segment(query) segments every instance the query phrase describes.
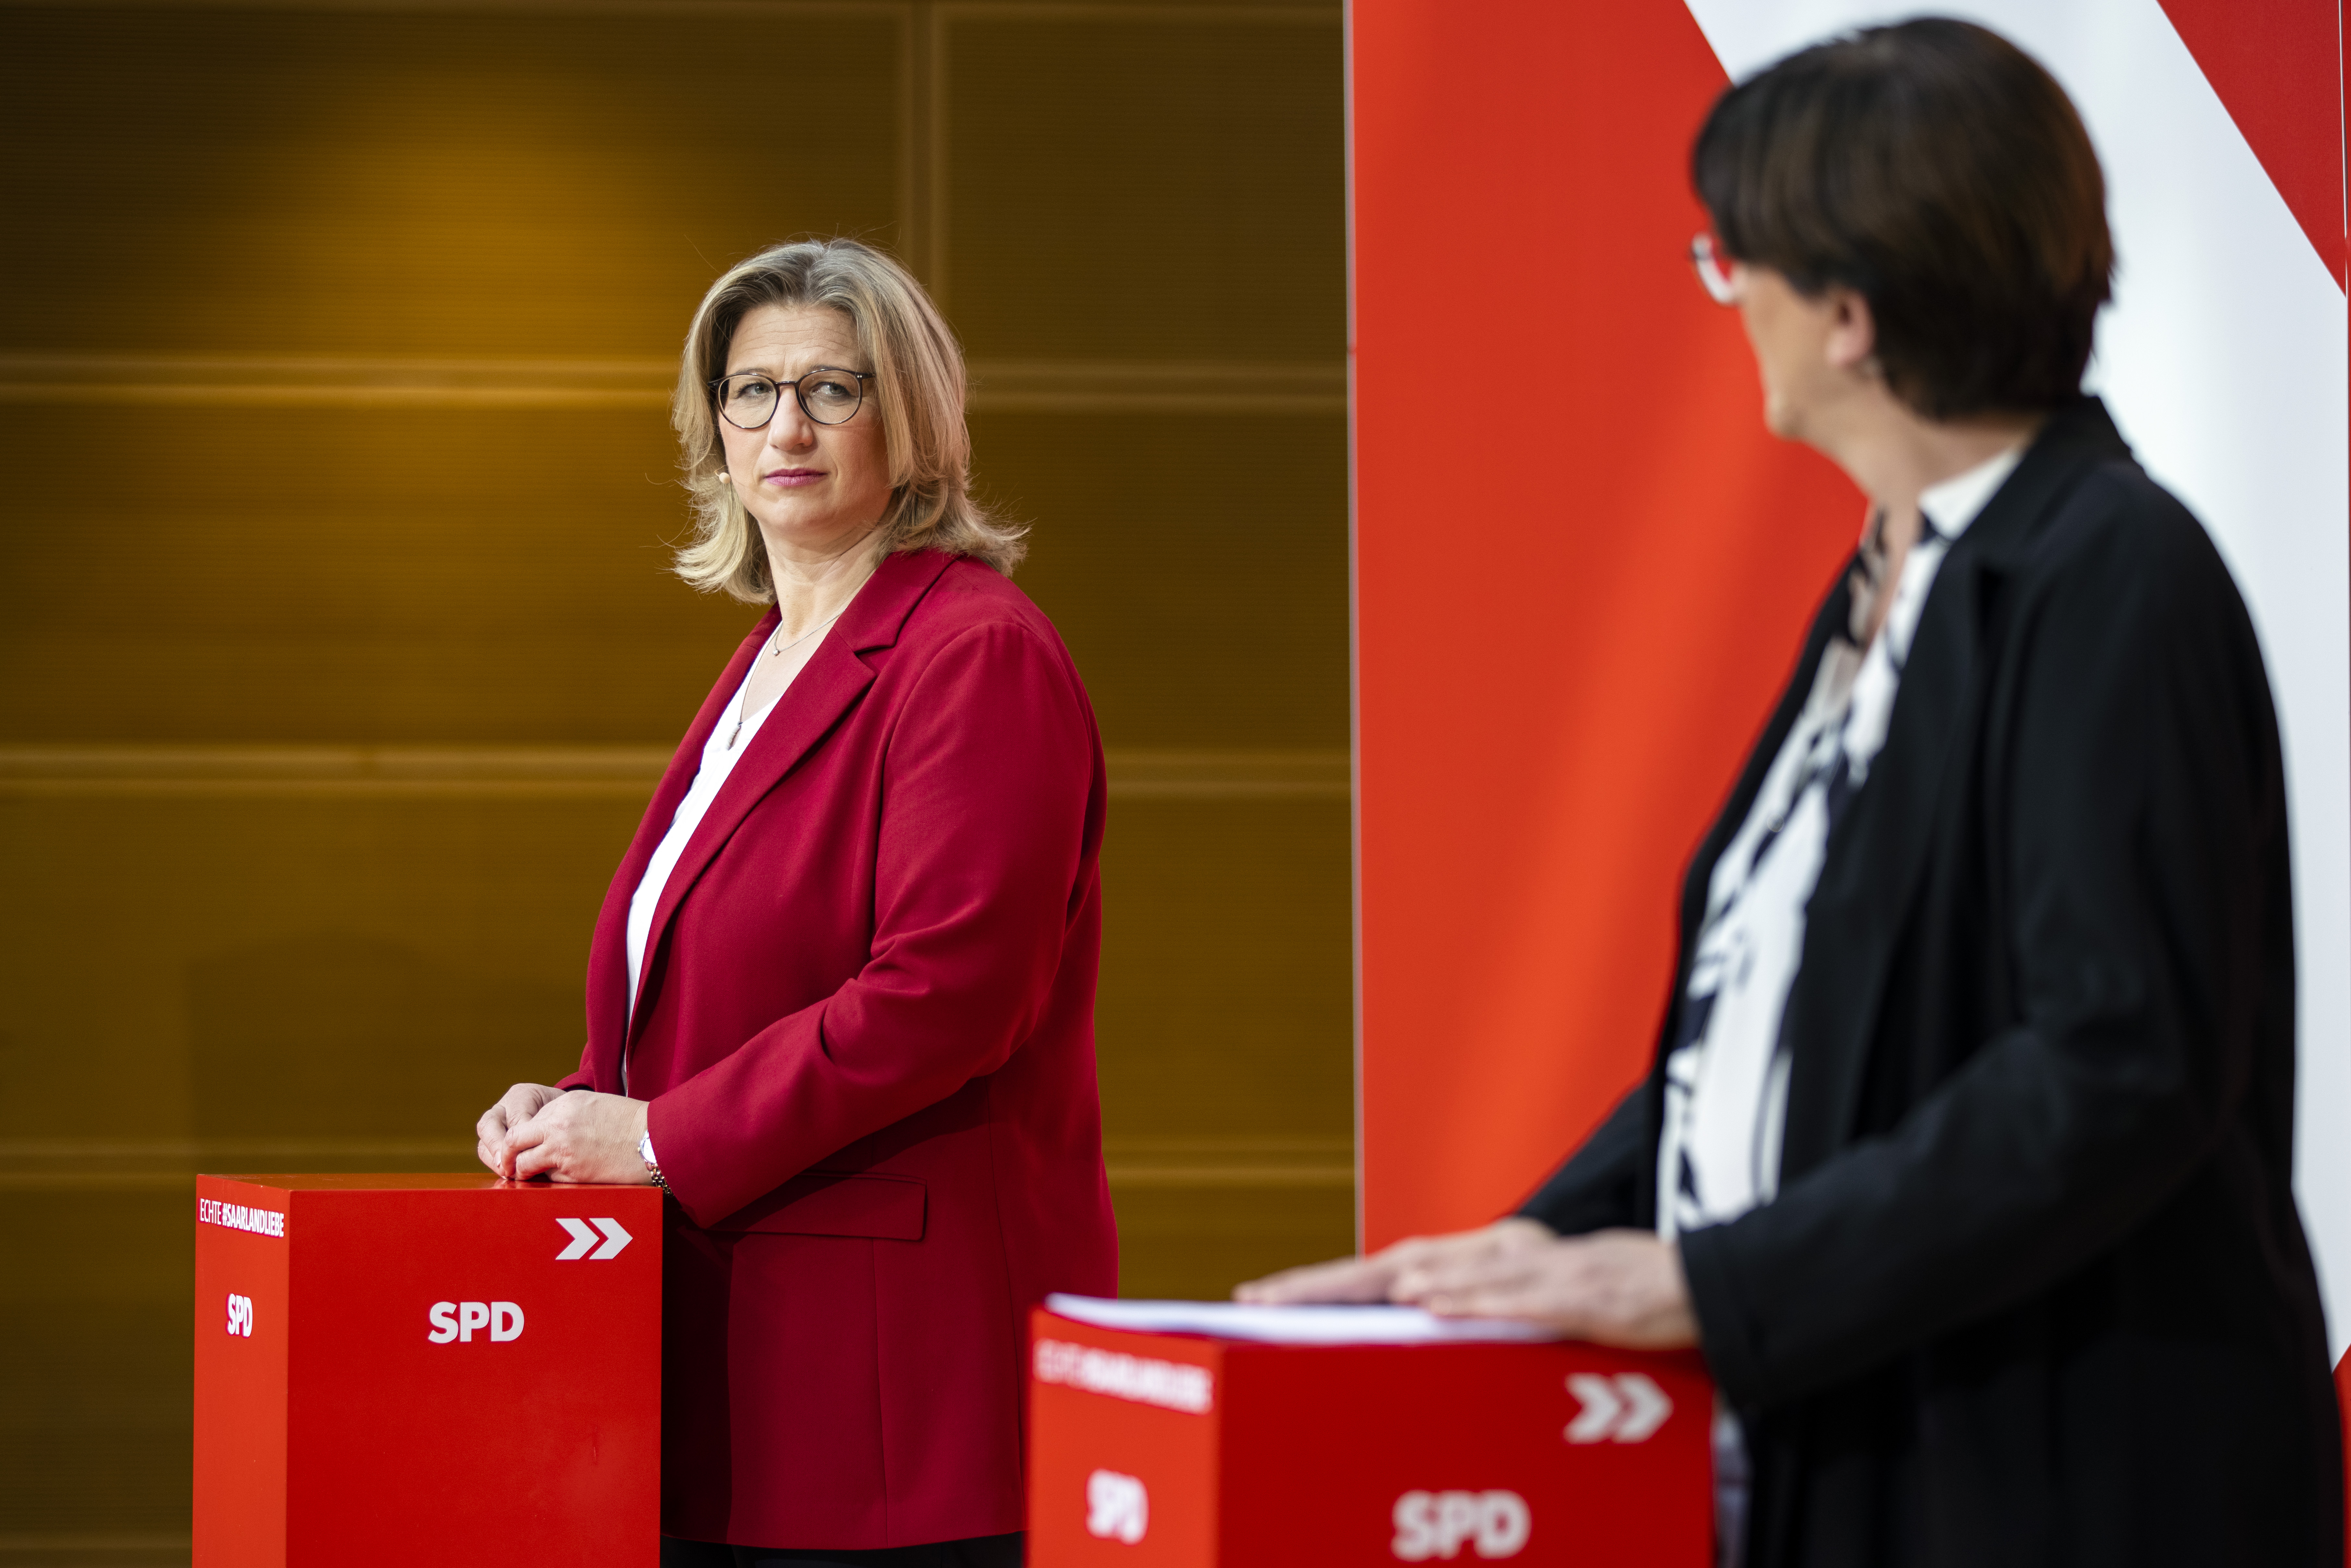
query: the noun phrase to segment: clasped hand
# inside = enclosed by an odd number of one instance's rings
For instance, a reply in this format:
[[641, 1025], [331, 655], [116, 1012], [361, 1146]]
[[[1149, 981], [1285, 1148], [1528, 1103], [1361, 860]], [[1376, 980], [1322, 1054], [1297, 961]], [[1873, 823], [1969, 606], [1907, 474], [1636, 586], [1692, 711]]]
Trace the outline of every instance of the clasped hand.
[[622, 1096], [576, 1091], [567, 1092], [543, 1084], [517, 1083], [477, 1121], [477, 1154], [485, 1166], [509, 1181], [545, 1176], [559, 1182], [647, 1185], [651, 1179], [638, 1149], [646, 1129], [647, 1103]]
[[1677, 1249], [1651, 1232], [1620, 1229], [1562, 1239], [1531, 1219], [1512, 1217], [1479, 1229], [1399, 1242], [1375, 1254], [1294, 1269], [1238, 1287], [1236, 1300], [1260, 1304], [1388, 1301], [1419, 1306], [1441, 1315], [1504, 1317], [1540, 1322], [1573, 1338], [1624, 1348], [1668, 1349], [1696, 1345], [1697, 1327]]

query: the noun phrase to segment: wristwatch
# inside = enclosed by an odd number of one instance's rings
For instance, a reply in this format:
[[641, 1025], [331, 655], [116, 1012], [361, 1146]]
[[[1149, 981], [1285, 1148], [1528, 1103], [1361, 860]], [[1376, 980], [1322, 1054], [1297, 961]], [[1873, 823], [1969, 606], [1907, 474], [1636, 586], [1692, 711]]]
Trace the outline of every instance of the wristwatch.
[[652, 1185], [665, 1191], [667, 1190], [666, 1183], [657, 1161], [648, 1131], [640, 1139], [638, 1152], [643, 1163]]

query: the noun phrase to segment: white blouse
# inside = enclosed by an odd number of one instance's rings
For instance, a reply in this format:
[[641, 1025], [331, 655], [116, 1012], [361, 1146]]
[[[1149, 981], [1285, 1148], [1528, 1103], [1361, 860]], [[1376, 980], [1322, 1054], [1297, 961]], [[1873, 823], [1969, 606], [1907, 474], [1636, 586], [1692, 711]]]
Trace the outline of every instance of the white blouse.
[[1781, 1021], [1802, 957], [1807, 907], [1822, 870], [1832, 827], [1864, 785], [1886, 734], [1901, 674], [1928, 593], [1948, 551], [2009, 476], [2022, 455], [2022, 444], [1922, 494], [1922, 534], [1907, 555], [1881, 632], [1865, 653], [1843, 638], [1832, 639], [1807, 701], [1760, 788], [1747, 819], [1714, 866], [1685, 998], [1681, 1041], [1666, 1058], [1664, 1129], [1658, 1154], [1658, 1232], [1668, 1239], [1685, 1230], [1733, 1219], [1776, 1196], [1790, 1061]]
[[[729, 706], [705, 741], [695, 777], [651, 859], [632, 896], [626, 925], [629, 1010], [632, 1016], [653, 918], [670, 875], [718, 792], [777, 704], [774, 700], [755, 714], [745, 714], [748, 683], [759, 666], [756, 657]], [[738, 718], [742, 723], [739, 738], [734, 736]]]

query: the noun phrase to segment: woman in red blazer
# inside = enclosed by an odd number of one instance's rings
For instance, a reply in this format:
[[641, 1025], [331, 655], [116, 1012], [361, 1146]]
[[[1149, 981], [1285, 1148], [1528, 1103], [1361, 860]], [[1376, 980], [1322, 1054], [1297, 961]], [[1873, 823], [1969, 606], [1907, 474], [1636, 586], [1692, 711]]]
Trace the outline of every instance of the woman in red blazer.
[[1027, 1309], [1050, 1290], [1113, 1293], [1116, 1247], [1102, 1160], [1092, 1036], [1105, 784], [1098, 733], [1080, 677], [1050, 622], [1006, 578], [1020, 545], [969, 502], [960, 354], [920, 287], [886, 256], [841, 240], [778, 246], [722, 277], [695, 317], [674, 415], [703, 525], [678, 564], [687, 580], [771, 604], [702, 705], [612, 882], [590, 946], [584, 1057], [560, 1085], [516, 1085], [478, 1124], [483, 1160], [505, 1176], [666, 1186], [663, 1563], [1017, 1563], [1022, 1519], [1022, 1355]]

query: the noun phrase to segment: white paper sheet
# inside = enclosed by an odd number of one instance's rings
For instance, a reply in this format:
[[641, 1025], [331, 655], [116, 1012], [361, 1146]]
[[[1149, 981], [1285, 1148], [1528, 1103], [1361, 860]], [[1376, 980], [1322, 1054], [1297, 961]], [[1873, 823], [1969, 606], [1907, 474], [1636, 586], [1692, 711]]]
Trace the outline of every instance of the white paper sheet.
[[1056, 1293], [1045, 1299], [1049, 1311], [1095, 1326], [1125, 1331], [1193, 1333], [1277, 1343], [1322, 1345], [1552, 1341], [1563, 1336], [1540, 1325], [1506, 1319], [1443, 1319], [1417, 1308], [1390, 1305], [1261, 1306], [1213, 1301], [1113, 1300]]

